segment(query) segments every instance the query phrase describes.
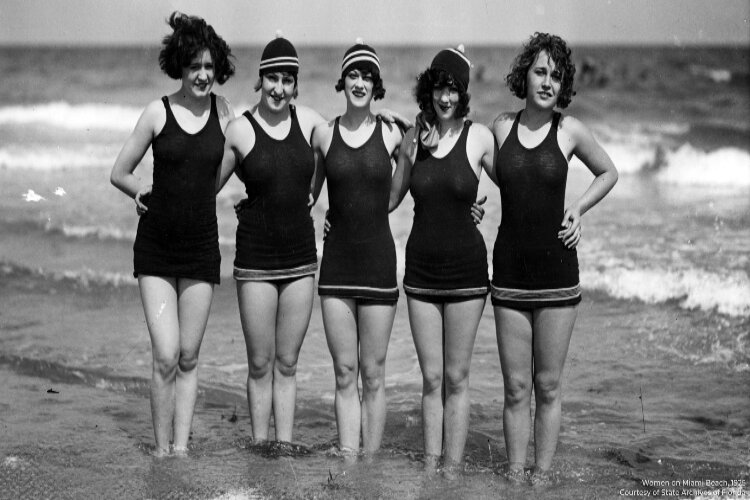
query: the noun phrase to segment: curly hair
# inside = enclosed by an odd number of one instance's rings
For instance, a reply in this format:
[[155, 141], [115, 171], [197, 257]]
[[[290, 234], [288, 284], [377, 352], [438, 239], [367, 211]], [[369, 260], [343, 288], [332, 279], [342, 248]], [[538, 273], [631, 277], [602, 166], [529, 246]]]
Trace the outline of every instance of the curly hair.
[[561, 76], [561, 85], [557, 101], [557, 106], [564, 109], [569, 105], [575, 93], [573, 89], [574, 78], [576, 69], [572, 59], [571, 51], [564, 40], [558, 36], [545, 33], [536, 32], [523, 47], [522, 51], [516, 57], [511, 66], [511, 71], [506, 77], [506, 82], [512, 93], [520, 99], [525, 99], [527, 95], [526, 82], [528, 72], [540, 51], [545, 51], [550, 56]]
[[[349, 68], [349, 70], [356, 69], [362, 72], [362, 74], [371, 74], [373, 79], [373, 100], [377, 100], [381, 99], [385, 96], [386, 90], [383, 84], [383, 81], [379, 74], [371, 72], [371, 65], [354, 63]], [[341, 75], [335, 86], [335, 90], [339, 92], [345, 89], [345, 81], [346, 75]]]
[[174, 31], [164, 37], [162, 43], [162, 49], [159, 55], [159, 65], [163, 72], [173, 79], [181, 79], [183, 68], [190, 66], [191, 61], [204, 50], [208, 50], [211, 55], [215, 70], [215, 81], [222, 85], [235, 73], [235, 66], [229, 58], [233, 58], [230, 47], [225, 42], [204, 19], [196, 16], [189, 16], [176, 11], [171, 14], [167, 22]]
[[417, 83], [413, 92], [420, 109], [429, 123], [434, 123], [436, 115], [433, 104], [433, 90], [448, 87], [456, 87], [459, 92], [459, 99], [455, 113], [455, 118], [462, 118], [468, 115], [470, 109], [469, 107], [470, 95], [460, 82], [454, 80], [451, 74], [443, 70], [439, 69], [428, 68], [417, 77]]

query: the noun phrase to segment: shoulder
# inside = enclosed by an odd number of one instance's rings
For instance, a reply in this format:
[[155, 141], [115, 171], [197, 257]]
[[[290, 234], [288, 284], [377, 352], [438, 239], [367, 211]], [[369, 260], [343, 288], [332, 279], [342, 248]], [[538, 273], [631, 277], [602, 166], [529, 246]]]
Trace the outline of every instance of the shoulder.
[[306, 106], [298, 105], [294, 105], [295, 109], [298, 119], [302, 122], [310, 123], [312, 127], [315, 126], [322, 122], [326, 121], [318, 112]]
[[491, 125], [492, 131], [496, 133], [496, 132], [505, 130], [509, 130], [512, 126], [515, 119], [517, 112], [501, 112], [493, 121]]
[[335, 124], [335, 120], [331, 120], [327, 121], [324, 121], [316, 125], [313, 131], [314, 135], [326, 134], [330, 134], [333, 130]]
[[166, 122], [166, 112], [165, 103], [160, 99], [156, 99], [147, 105], [141, 115], [136, 125], [137, 130], [144, 133], [150, 133], [156, 135], [164, 126]]
[[166, 116], [166, 111], [165, 104], [161, 98], [152, 101], [147, 105], [142, 114], [142, 117], [146, 119], [164, 119]]
[[573, 116], [567, 115], [562, 115], [558, 124], [558, 133], [561, 133], [571, 138], [576, 144], [586, 140], [591, 137], [591, 133], [588, 127], [582, 122]]
[[335, 120], [331, 120], [322, 122], [316, 125], [313, 130], [313, 143], [319, 147], [330, 142], [334, 126]]
[[476, 123], [473, 122], [470, 126], [468, 135], [481, 141], [492, 140], [492, 133], [488, 127], [482, 124]]
[[563, 115], [562, 113], [558, 123], [558, 129], [567, 131], [569, 133], [578, 133], [588, 131], [588, 128], [581, 121], [574, 117], [570, 115]]
[[517, 112], [501, 112], [493, 121], [491, 125], [491, 130], [497, 142], [498, 146], [501, 146], [510, 133], [517, 114]]
[[225, 136], [228, 145], [238, 145], [243, 139], [248, 140], [246, 139], [254, 140], [254, 130], [253, 128], [245, 116], [241, 114], [230, 121], [226, 129]]
[[222, 96], [218, 95], [216, 97], [216, 105], [218, 114], [220, 119], [227, 120], [232, 120], [235, 116], [234, 110], [228, 100]]
[[392, 123], [382, 120], [379, 121], [382, 123], [383, 137], [390, 139], [400, 141], [402, 137], [402, 133], [399, 127]]

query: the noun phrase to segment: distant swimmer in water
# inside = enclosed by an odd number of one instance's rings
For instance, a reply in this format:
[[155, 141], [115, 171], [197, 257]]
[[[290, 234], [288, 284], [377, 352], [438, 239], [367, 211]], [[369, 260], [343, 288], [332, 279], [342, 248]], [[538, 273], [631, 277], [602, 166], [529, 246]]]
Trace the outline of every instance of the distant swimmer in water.
[[[211, 305], [214, 285], [219, 283], [220, 258], [215, 199], [217, 175], [224, 147], [224, 131], [233, 116], [229, 102], [211, 92], [214, 83], [224, 84], [234, 73], [230, 48], [203, 19], [174, 12], [168, 20], [173, 32], [165, 37], [159, 59], [162, 70], [171, 78], [182, 80], [178, 91], [149, 103], [117, 158], [111, 173], [112, 184], [135, 200], [140, 219], [134, 246], [134, 274], [137, 278], [152, 346], [153, 364], [151, 383], [151, 406], [156, 445], [155, 456], [187, 453], [198, 384], [198, 357]], [[153, 186], [145, 185], [133, 173], [150, 146], [153, 151]]]
[[[547, 481], [558, 438], [561, 415], [561, 376], [581, 296], [576, 248], [581, 236], [581, 217], [612, 189], [619, 177], [614, 164], [586, 126], [573, 117], [562, 115], [553, 108], [566, 108], [572, 99], [575, 69], [570, 50], [560, 37], [537, 32], [530, 39], [514, 62], [506, 81], [514, 96], [525, 100], [525, 108], [519, 112], [501, 113], [494, 121], [492, 129], [499, 148], [489, 175], [500, 189], [502, 218], [493, 252], [493, 274], [491, 294], [504, 384], [503, 428], [509, 464], [508, 478], [513, 481], [525, 481], [526, 450], [530, 436], [530, 401], [533, 388], [536, 404], [534, 423], [535, 463], [530, 480], [534, 483]], [[569, 160], [575, 155], [594, 175], [591, 185], [577, 200], [566, 206], [565, 195]]]

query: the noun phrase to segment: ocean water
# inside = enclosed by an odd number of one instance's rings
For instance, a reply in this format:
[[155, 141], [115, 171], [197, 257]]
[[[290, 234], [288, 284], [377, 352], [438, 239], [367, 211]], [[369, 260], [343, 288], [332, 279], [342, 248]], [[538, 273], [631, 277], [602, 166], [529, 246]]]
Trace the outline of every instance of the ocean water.
[[[584, 297], [568, 360], [559, 464], [568, 486], [614, 473], [607, 467], [641, 467], [637, 454], [654, 466], [642, 474], [658, 478], [660, 464], [711, 463], [719, 468], [747, 466], [747, 437], [750, 426], [750, 338], [750, 62], [747, 48], [574, 47], [580, 79], [569, 113], [587, 123], [622, 173], [613, 193], [584, 217], [579, 256]], [[150, 374], [150, 348], [132, 270], [132, 245], [137, 223], [133, 202], [108, 183], [113, 160], [147, 102], [172, 92], [178, 85], [158, 71], [157, 48], [44, 48], [0, 47], [0, 222], [0, 361], [32, 372], [110, 389], [144, 393]], [[244, 195], [243, 186], [233, 178], [218, 196], [223, 285], [218, 286], [201, 356], [202, 398], [216, 406], [234, 409], [249, 427], [244, 399], [246, 362], [231, 274], [236, 219], [231, 206]], [[491, 308], [488, 304], [481, 323], [472, 364], [472, 421], [467, 453], [474, 472], [488, 470], [504, 457], [501, 426], [502, 386]], [[396, 472], [402, 458], [420, 454], [419, 410], [420, 374], [403, 299], [399, 304], [387, 365], [389, 420], [384, 447], [397, 458], [387, 471]], [[298, 441], [314, 449], [323, 449], [335, 440], [332, 369], [317, 305], [299, 363]], [[502, 84], [516, 48], [502, 47], [466, 47], [473, 60], [471, 119], [488, 124], [499, 112], [523, 107]], [[333, 90], [343, 48], [301, 47], [300, 102], [331, 118], [344, 110], [344, 99]], [[416, 109], [411, 92], [417, 73], [427, 66], [436, 48], [379, 47], [387, 94], [381, 105], [413, 118]], [[253, 91], [261, 47], [236, 48], [237, 76], [214, 91], [227, 97], [238, 114], [258, 100]], [[499, 192], [484, 178], [479, 193], [488, 196], [486, 216], [480, 227], [491, 255], [499, 219]], [[403, 254], [413, 215], [409, 196], [390, 218], [402, 277]], [[570, 165], [568, 199], [581, 194], [593, 177], [576, 161]], [[327, 202], [325, 194], [313, 210], [321, 253], [322, 221]], [[151, 178], [150, 151], [136, 171], [145, 179]], [[695, 432], [715, 435], [712, 442], [695, 441]], [[580, 452], [590, 461], [580, 465]]]

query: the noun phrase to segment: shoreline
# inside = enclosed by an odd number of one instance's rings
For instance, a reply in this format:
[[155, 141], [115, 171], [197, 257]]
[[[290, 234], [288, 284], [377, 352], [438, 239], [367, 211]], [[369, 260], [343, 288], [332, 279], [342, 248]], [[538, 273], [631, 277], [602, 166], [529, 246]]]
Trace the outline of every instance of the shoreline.
[[710, 490], [706, 485], [750, 479], [750, 470], [738, 464], [734, 466], [703, 460], [688, 461], [655, 457], [648, 440], [617, 447], [602, 446], [593, 453], [575, 444], [570, 428], [564, 430], [553, 467], [554, 482], [542, 488], [509, 484], [500, 473], [505, 465], [500, 443], [477, 432], [469, 433], [464, 476], [452, 482], [421, 472], [421, 452], [400, 445], [409, 434], [420, 433], [419, 421], [395, 423], [399, 416], [390, 414], [383, 451], [373, 458], [360, 458], [352, 464], [330, 452], [333, 441], [289, 448], [253, 445], [249, 437], [249, 418], [245, 412], [212, 402], [201, 393], [197, 404], [189, 457], [155, 459], [149, 454], [153, 448], [148, 398], [131, 392], [63, 381], [20, 373], [5, 358], [0, 363], [0, 374], [4, 381], [1, 400], [15, 402], [2, 404], [0, 459], [0, 498], [14, 498], [54, 496], [60, 498], [116, 498], [120, 497], [167, 498], [330, 498], [513, 498], [524, 495], [539, 498], [616, 498], [626, 491], [660, 497], [665, 483], [689, 481], [692, 491]]

